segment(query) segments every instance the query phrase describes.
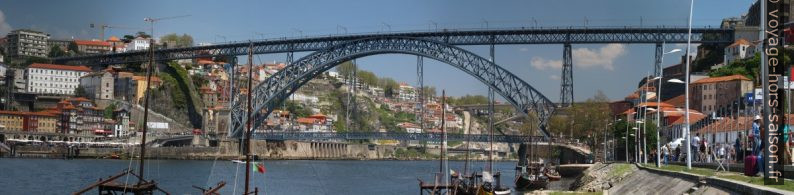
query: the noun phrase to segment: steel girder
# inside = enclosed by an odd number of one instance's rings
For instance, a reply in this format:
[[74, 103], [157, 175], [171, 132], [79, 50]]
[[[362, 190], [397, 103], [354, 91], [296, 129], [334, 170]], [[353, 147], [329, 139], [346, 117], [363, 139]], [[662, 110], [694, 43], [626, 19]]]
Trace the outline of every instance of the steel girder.
[[[571, 42], [565, 42], [563, 46], [563, 60], [562, 67], [561, 80], [560, 103], [561, 107], [567, 107], [572, 106], [574, 102], [573, 89], [573, 77], [572, 73], [573, 69], [572, 52]], [[566, 40], [571, 40], [571, 35], [569, 34], [566, 38]]]
[[[539, 126], [544, 136], [550, 136], [545, 128], [548, 120], [555, 110], [555, 104], [523, 80], [486, 59], [466, 50], [440, 42], [407, 37], [374, 37], [342, 43], [308, 55], [294, 62], [257, 85], [252, 91], [254, 116], [253, 130], [258, 128], [266, 118], [285, 98], [311, 79], [343, 62], [361, 57], [379, 54], [394, 53], [410, 54], [434, 59], [451, 65], [471, 75], [493, 89], [502, 96], [521, 113], [526, 114], [533, 111], [539, 119]], [[239, 137], [243, 131], [243, 125], [246, 121], [242, 104], [244, 97], [234, 103], [232, 113], [232, 126], [234, 130], [229, 133], [230, 136]]]
[[[533, 29], [471, 30], [451, 30], [445, 29], [441, 31], [422, 32], [386, 33], [296, 38], [290, 39], [272, 39], [253, 42], [255, 54], [316, 51], [344, 42], [375, 37], [411, 37], [437, 41], [455, 45], [528, 44], [559, 44], [568, 43], [572, 44], [605, 43], [639, 43], [652, 44], [664, 42], [669, 43], [687, 43], [687, 28], [626, 28], [567, 28]], [[205, 57], [246, 55], [249, 45], [249, 41], [235, 43], [155, 50], [159, 54], [157, 61], [165, 60], [190, 59]], [[148, 58], [145, 51], [113, 54], [93, 55], [56, 58], [54, 62], [65, 64], [98, 65], [145, 62]], [[708, 43], [729, 44], [733, 43], [733, 29], [696, 28], [692, 30], [692, 43]]]
[[[357, 140], [378, 139], [401, 140], [436, 141], [441, 141], [443, 134], [433, 133], [403, 133], [381, 132], [358, 132], [342, 133], [320, 132], [278, 132], [276, 133], [255, 133], [253, 136], [254, 139], [281, 140]], [[494, 135], [494, 142], [509, 143], [522, 143], [542, 141], [544, 137], [540, 136], [508, 135]], [[474, 142], [488, 142], [490, 134], [471, 134], [467, 136], [464, 134], [447, 134], [447, 140], [452, 141], [464, 141], [468, 140]]]
[[658, 43], [655, 45], [654, 72], [654, 77], [661, 77], [662, 71], [662, 65], [663, 49], [663, 43]]

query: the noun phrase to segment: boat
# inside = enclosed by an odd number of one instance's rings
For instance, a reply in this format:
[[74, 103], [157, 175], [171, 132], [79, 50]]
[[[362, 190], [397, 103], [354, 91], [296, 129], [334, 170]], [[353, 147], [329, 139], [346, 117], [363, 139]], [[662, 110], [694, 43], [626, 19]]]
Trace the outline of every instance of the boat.
[[231, 160], [232, 163], [243, 164], [247, 163], [245, 161], [237, 160]]
[[544, 175], [549, 178], [550, 181], [557, 181], [561, 180], [561, 175], [556, 170], [553, 166], [547, 166], [544, 170]]
[[505, 189], [507, 190], [502, 190], [494, 191], [494, 194], [499, 195], [504, 195], [511, 194], [512, 190], [510, 189]]
[[549, 177], [545, 176], [543, 171], [544, 167], [542, 162], [528, 162], [528, 159], [526, 158], [528, 149], [527, 149], [530, 145], [523, 143], [520, 144], [518, 152], [519, 156], [519, 161], [516, 167], [515, 189], [519, 191], [528, 191], [539, 190], [548, 188]]
[[[465, 184], [465, 182], [458, 181], [457, 186], [454, 181], [462, 178], [451, 170], [447, 169], [449, 167], [445, 158], [447, 153], [446, 154], [447, 137], [445, 125], [441, 125], [442, 141], [439, 158], [439, 172], [435, 173], [433, 183], [427, 183], [422, 180], [417, 178], [419, 182], [420, 194], [424, 194], [426, 192], [433, 195], [438, 194], [455, 194], [460, 187], [465, 189], [459, 189], [466, 193], [468, 187], [460, 184]], [[441, 102], [442, 108], [446, 108], [445, 100], [446, 98], [444, 89], [442, 91], [442, 95]], [[445, 124], [445, 115], [446, 111], [442, 111], [442, 124]], [[446, 175], [450, 172], [449, 176]]]
[[547, 189], [548, 187], [549, 178], [544, 175], [538, 173], [534, 171], [527, 172], [522, 172], [516, 179], [515, 185], [516, 190], [523, 191], [531, 191], [538, 190]]

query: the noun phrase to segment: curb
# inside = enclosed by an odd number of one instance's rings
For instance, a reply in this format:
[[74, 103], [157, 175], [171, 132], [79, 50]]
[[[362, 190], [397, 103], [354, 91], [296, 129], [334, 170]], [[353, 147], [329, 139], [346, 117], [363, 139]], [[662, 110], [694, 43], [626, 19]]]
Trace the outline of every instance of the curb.
[[681, 172], [676, 172], [645, 167], [640, 165], [635, 164], [639, 169], [651, 172], [657, 174], [665, 175], [673, 177], [677, 177], [696, 182], [705, 181], [707, 185], [714, 186], [745, 194], [763, 195], [768, 194], [775, 194], [777, 195], [790, 194], [794, 193], [792, 192], [776, 189], [768, 187], [751, 184], [720, 178], [713, 176], [708, 177], [689, 173]]

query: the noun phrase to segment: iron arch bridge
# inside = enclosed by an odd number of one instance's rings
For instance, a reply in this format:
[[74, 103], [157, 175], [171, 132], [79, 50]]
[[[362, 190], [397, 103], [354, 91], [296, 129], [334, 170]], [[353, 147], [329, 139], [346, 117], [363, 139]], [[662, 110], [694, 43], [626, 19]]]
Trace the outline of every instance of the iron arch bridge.
[[[497, 93], [504, 97], [519, 113], [526, 114], [532, 112], [538, 117], [539, 121], [538, 125], [544, 136], [548, 137], [549, 133], [545, 129], [547, 122], [555, 110], [555, 104], [523, 80], [488, 60], [464, 49], [437, 41], [406, 37], [373, 37], [341, 43], [310, 54], [294, 62], [257, 85], [252, 91], [253, 124], [251, 129], [257, 129], [271, 112], [287, 97], [307, 82], [325, 71], [334, 67], [343, 62], [357, 58], [378, 54], [397, 53], [421, 56], [437, 60], [457, 68], [471, 75], [493, 89]], [[246, 113], [241, 96], [240, 101], [235, 101], [232, 108], [232, 129], [228, 135], [235, 137], [241, 137], [247, 121]]]

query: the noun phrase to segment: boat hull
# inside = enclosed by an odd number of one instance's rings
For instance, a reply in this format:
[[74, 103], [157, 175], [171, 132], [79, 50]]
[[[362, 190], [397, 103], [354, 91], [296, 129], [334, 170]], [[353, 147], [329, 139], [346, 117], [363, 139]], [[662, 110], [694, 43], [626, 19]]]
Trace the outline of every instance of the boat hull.
[[521, 176], [516, 179], [516, 190], [523, 191], [532, 191], [536, 190], [547, 189], [548, 187], [548, 179], [540, 178], [536, 178], [532, 179], [527, 176]]

